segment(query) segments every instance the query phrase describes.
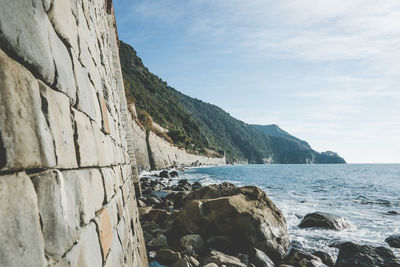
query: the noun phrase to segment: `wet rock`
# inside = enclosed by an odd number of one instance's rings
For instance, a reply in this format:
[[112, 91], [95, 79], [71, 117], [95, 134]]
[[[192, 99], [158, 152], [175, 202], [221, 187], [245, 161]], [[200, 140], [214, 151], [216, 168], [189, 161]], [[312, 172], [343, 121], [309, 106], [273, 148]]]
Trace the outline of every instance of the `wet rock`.
[[151, 248], [155, 249], [160, 248], [164, 248], [168, 246], [167, 240], [166, 236], [161, 234], [157, 237], [153, 239], [148, 243], [148, 247]]
[[327, 253], [320, 251], [316, 251], [312, 253], [314, 255], [321, 259], [322, 262], [328, 266], [334, 266], [335, 263], [331, 256]]
[[159, 204], [160, 202], [160, 200], [158, 198], [154, 197], [148, 197], [146, 200], [146, 204], [148, 205], [152, 205]]
[[320, 258], [309, 253], [296, 249], [291, 249], [291, 250], [284, 260], [284, 263], [292, 265], [296, 267], [319, 267], [328, 266], [324, 264], [323, 264]]
[[191, 266], [187, 260], [183, 258], [181, 259], [180, 259], [171, 266], [172, 267], [191, 267]]
[[392, 247], [396, 248], [400, 248], [400, 234], [394, 234], [385, 239], [385, 242], [389, 244]]
[[254, 254], [250, 258], [250, 262], [254, 264], [257, 267], [275, 267], [275, 265], [269, 257], [263, 252], [257, 249], [255, 249]]
[[174, 252], [173, 250], [169, 249], [160, 249], [157, 253], [156, 259], [160, 264], [167, 265], [171, 265], [180, 259], [181, 259], [181, 256], [179, 252]]
[[168, 178], [170, 178], [169, 174], [167, 170], [164, 170], [159, 173], [159, 177]]
[[[286, 222], [281, 212], [267, 196], [263, 191], [256, 187], [248, 186], [240, 188], [228, 183], [225, 184], [208, 186], [193, 191], [188, 195], [188, 199], [192, 199], [186, 205], [179, 213], [176, 223], [178, 228], [185, 229], [181, 232], [194, 233], [199, 234], [207, 240], [212, 237], [219, 236], [225, 238], [231, 246], [239, 251], [245, 251], [254, 246], [265, 253], [274, 260], [280, 260], [286, 252], [289, 244], [289, 237], [287, 231]], [[206, 197], [213, 197], [209, 199], [203, 199]]]
[[198, 189], [202, 187], [202, 185], [198, 182], [194, 182], [192, 185], [192, 190]]
[[360, 245], [350, 242], [346, 242], [338, 246], [340, 248], [338, 258], [336, 262], [335, 267], [351, 267], [355, 266], [360, 267], [369, 267], [373, 266], [388, 267], [400, 267], [400, 260], [397, 258], [395, 256], [391, 250], [383, 247], [374, 247], [366, 245]]
[[245, 267], [247, 266], [238, 259], [238, 258], [224, 254], [221, 252], [213, 250], [212, 252], [211, 250], [209, 257], [205, 259], [205, 264], [212, 263], [214, 263], [218, 265], [218, 266], [225, 265], [228, 267]]
[[174, 178], [175, 177], [179, 177], [179, 175], [177, 171], [171, 171], [169, 174], [170, 176]]
[[184, 199], [187, 194], [186, 192], [172, 192], [166, 196], [166, 199], [172, 200], [173, 201], [173, 205], [174, 209], [179, 209], [183, 207], [184, 203]]
[[400, 215], [400, 213], [399, 213], [396, 211], [391, 210], [393, 211], [389, 211], [388, 210], [387, 215]]
[[320, 228], [336, 230], [340, 230], [345, 229], [351, 227], [350, 223], [345, 219], [331, 214], [320, 212], [316, 212], [314, 213], [308, 214], [304, 217], [299, 226], [301, 228]]
[[199, 235], [193, 234], [195, 235], [187, 235], [182, 237], [180, 241], [180, 244], [182, 248], [186, 248], [189, 246], [190, 246], [195, 250], [201, 250], [203, 249], [205, 245], [203, 240], [201, 236]]

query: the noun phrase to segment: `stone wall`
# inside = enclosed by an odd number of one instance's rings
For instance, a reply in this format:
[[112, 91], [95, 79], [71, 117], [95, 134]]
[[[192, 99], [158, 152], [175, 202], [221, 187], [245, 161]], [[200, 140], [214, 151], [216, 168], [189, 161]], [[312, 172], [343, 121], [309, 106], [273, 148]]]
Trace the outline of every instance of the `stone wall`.
[[225, 158], [212, 158], [188, 153], [183, 149], [179, 149], [155, 134], [151, 132], [146, 132], [146, 130], [135, 121], [137, 120], [133, 120], [133, 129], [135, 137], [135, 141], [133, 144], [138, 170], [162, 169], [177, 166], [209, 165], [225, 165]]
[[139, 181], [132, 144], [135, 140], [126, 106], [126, 102], [120, 68], [115, 23], [111, 0], [13, 0], [0, 2], [0, 266], [147, 266], [147, 257], [138, 215], [134, 186]]

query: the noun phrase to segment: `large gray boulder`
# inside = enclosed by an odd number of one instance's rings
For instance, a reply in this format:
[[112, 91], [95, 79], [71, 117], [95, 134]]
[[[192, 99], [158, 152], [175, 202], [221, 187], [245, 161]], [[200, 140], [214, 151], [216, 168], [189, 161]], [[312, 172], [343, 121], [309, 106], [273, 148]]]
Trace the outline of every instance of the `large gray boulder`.
[[384, 247], [374, 247], [366, 245], [360, 245], [350, 242], [346, 242], [337, 246], [340, 250], [339, 249], [339, 254], [336, 262], [335, 267], [369, 267], [373, 266], [386, 267], [400, 267], [400, 260], [395, 256], [391, 250]]
[[400, 248], [400, 234], [394, 234], [385, 239], [386, 243], [387, 243], [392, 247], [396, 248]]
[[285, 258], [284, 263], [292, 265], [296, 267], [326, 267], [328, 266], [324, 264], [320, 258], [312, 254], [296, 249], [292, 249], [289, 253]]
[[321, 212], [314, 212], [316, 213], [307, 214], [303, 219], [299, 225], [300, 228], [320, 228], [336, 230], [341, 230], [352, 227], [351, 226], [351, 224], [345, 219], [332, 214]]
[[[254, 247], [264, 252], [274, 261], [280, 261], [287, 250], [289, 245], [289, 238], [285, 218], [281, 212], [267, 196], [263, 191], [258, 188], [253, 186], [237, 187], [231, 184], [226, 183], [219, 185], [214, 185], [208, 186], [192, 191], [186, 199], [186, 205], [180, 212], [167, 235], [171, 239], [188, 234], [200, 234], [206, 242], [218, 240], [213, 247], [228, 252], [247, 252]], [[221, 244], [220, 248], [217, 244]]]

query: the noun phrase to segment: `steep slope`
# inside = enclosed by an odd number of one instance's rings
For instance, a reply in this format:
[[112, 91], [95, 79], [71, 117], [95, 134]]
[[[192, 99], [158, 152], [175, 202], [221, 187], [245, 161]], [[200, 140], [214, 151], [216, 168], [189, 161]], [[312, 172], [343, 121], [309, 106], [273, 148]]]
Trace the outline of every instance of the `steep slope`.
[[253, 126], [236, 119], [220, 108], [216, 106], [185, 95], [171, 87], [157, 76], [153, 74], [146, 68], [134, 49], [121, 41], [120, 48], [120, 58], [128, 101], [134, 102], [139, 112], [145, 110], [150, 114], [154, 121], [169, 130], [168, 134], [176, 145], [182, 146], [193, 152], [204, 153], [209, 150], [218, 151], [220, 155], [226, 154], [227, 162], [237, 162], [244, 161], [252, 163], [319, 163], [319, 158], [325, 162], [330, 161], [339, 163], [336, 156], [329, 154], [320, 155], [311, 149], [307, 143], [290, 135], [278, 127], [262, 126]]

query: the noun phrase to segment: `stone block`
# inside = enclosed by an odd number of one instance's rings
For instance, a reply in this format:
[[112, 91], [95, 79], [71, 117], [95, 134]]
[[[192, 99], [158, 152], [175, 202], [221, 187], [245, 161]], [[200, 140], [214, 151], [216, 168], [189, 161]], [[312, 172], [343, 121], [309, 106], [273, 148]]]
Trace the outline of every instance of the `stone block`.
[[47, 15], [44, 11], [42, 1], [40, 0], [33, 0], [29, 1], [23, 0], [15, 0], [11, 1], [0, 1], [0, 41], [8, 50], [13, 52], [36, 71], [46, 81], [50, 84], [54, 83], [55, 72], [55, 68], [49, 44], [49, 36], [48, 32], [50, 24]]
[[102, 124], [103, 130], [106, 134], [110, 134], [110, 128], [108, 112], [106, 103], [104, 99], [100, 94], [99, 96], [99, 100], [101, 109], [102, 119]]
[[64, 253], [68, 250], [79, 237], [79, 217], [78, 202], [79, 198], [76, 188], [76, 181], [66, 180], [60, 171], [55, 170], [36, 175], [32, 179], [38, 198], [39, 210], [42, 222], [42, 227], [45, 243], [45, 251], [47, 256], [58, 261]]
[[[113, 236], [113, 238], [109, 255], [106, 262], [105, 266], [111, 267], [128, 266], [125, 261], [124, 258], [124, 251], [118, 238], [117, 233], [118, 232], [114, 231]], [[141, 265], [137, 265], [135, 266], [139, 266]]]
[[78, 38], [77, 23], [75, 18], [72, 12], [72, 3], [77, 1], [76, 0], [72, 1], [68, 0], [55, 0], [51, 6], [51, 8], [48, 12], [48, 16], [54, 28], [59, 35], [71, 46], [76, 50], [79, 49], [78, 44]]
[[0, 227], [0, 266], [18, 267], [25, 266], [45, 266], [44, 247], [44, 243], [40, 225], [37, 198], [33, 185], [29, 177], [23, 172], [20, 173], [0, 176], [0, 216], [1, 220]]
[[114, 185], [115, 178], [115, 174], [113, 169], [111, 168], [102, 168], [101, 170], [104, 183], [106, 197], [106, 201], [109, 202], [115, 193], [115, 183]]
[[97, 166], [98, 164], [97, 150], [97, 146], [95, 138], [90, 120], [85, 114], [74, 109], [73, 108], [73, 112], [75, 121], [75, 126], [77, 134], [77, 139], [76, 141], [79, 154], [79, 162], [80, 166]]
[[97, 155], [99, 166], [107, 166], [112, 164], [112, 160], [107, 156], [107, 151], [109, 147], [108, 144], [107, 137], [98, 127], [93, 121], [92, 123], [92, 127], [95, 140], [96, 144]]
[[39, 81], [39, 85], [43, 104], [46, 107], [44, 111], [45, 116], [50, 125], [50, 128], [53, 136], [57, 159], [57, 168], [76, 168], [77, 164], [74, 140], [74, 133], [71, 120], [70, 102], [67, 96], [62, 93], [52, 90], [43, 83]]
[[114, 166], [113, 168], [115, 173], [115, 181], [114, 179], [115, 188], [116, 192], [123, 184], [123, 180], [121, 168], [118, 164], [118, 166]]
[[102, 178], [100, 171], [96, 169], [84, 169], [80, 170], [76, 170], [62, 171], [65, 180], [67, 184], [75, 185], [75, 190], [77, 190], [77, 195], [79, 196], [78, 205], [80, 217], [81, 225], [89, 223], [89, 221], [95, 217], [95, 213], [101, 209], [103, 204], [104, 198], [104, 190]]
[[107, 257], [108, 253], [110, 249], [113, 237], [113, 231], [111, 223], [111, 219], [107, 208], [104, 208], [99, 211], [98, 215], [99, 219], [98, 225], [100, 244], [102, 249], [103, 255], [103, 261], [105, 261]]
[[82, 229], [80, 236], [79, 242], [67, 252], [65, 256], [54, 266], [59, 267], [68, 267], [72, 266], [87, 267], [98, 267], [103, 266], [102, 256], [101, 251], [99, 240], [95, 224], [92, 222]]
[[1, 90], [0, 97], [0, 138], [2, 145], [0, 149], [0, 169], [5, 170], [38, 168], [41, 167], [54, 167], [56, 163], [53, 140], [49, 127], [42, 111], [42, 102], [40, 97], [39, 88], [37, 81], [24, 67], [11, 59], [0, 49], [0, 86]]
[[86, 67], [85, 69], [80, 63], [73, 54], [74, 66], [74, 75], [76, 80], [77, 86], [77, 109], [83, 112], [88, 115], [91, 119], [95, 121], [98, 126], [101, 127], [101, 113], [98, 99], [94, 88], [89, 78], [89, 74]]

